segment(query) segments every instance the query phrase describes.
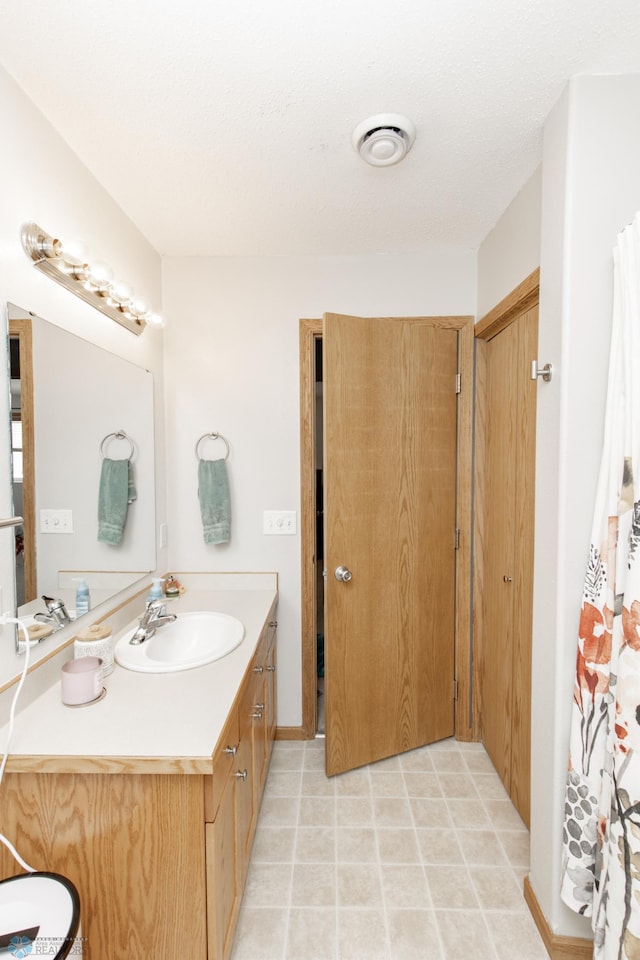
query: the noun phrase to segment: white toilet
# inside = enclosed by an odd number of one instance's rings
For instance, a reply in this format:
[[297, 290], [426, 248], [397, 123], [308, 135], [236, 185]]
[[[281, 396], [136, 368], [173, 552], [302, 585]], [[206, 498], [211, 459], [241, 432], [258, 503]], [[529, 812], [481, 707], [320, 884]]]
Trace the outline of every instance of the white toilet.
[[0, 956], [6, 956], [8, 960], [34, 957], [42, 955], [60, 960], [67, 957], [75, 959], [82, 956], [82, 942], [80, 936], [80, 904], [76, 888], [68, 879], [55, 873], [43, 872], [33, 872], [19, 875], [0, 881]]

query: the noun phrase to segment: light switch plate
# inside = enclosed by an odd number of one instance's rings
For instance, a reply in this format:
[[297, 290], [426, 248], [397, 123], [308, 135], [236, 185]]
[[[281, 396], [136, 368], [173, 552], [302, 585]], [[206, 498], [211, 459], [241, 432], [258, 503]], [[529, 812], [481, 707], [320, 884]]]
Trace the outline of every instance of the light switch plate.
[[263, 535], [295, 535], [297, 531], [297, 520], [296, 511], [278, 511], [268, 510], [263, 512]]
[[40, 509], [40, 533], [73, 534], [73, 511], [70, 509]]

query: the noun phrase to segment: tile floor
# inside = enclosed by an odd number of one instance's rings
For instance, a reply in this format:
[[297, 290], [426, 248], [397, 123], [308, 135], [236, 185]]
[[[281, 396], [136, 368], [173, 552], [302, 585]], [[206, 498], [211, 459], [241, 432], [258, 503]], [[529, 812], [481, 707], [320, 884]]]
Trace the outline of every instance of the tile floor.
[[306, 742], [280, 741], [275, 744], [253, 849], [246, 890], [239, 919], [232, 960], [470, 960], [549, 960], [522, 896], [522, 881], [528, 870], [529, 834], [511, 803], [482, 746], [447, 740], [328, 780], [324, 773], [324, 739]]

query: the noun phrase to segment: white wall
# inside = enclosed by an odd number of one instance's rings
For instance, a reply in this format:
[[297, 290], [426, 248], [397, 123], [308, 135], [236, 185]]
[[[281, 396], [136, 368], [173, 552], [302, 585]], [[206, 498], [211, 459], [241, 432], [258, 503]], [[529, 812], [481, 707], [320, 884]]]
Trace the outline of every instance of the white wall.
[[585, 929], [559, 900], [561, 829], [577, 630], [602, 444], [612, 305], [612, 251], [618, 234], [640, 208], [640, 129], [636, 121], [640, 105], [640, 76], [615, 77], [575, 77], [545, 127], [543, 163], [541, 291], [539, 358], [558, 370], [547, 390], [539, 389], [536, 500], [546, 508], [536, 510], [536, 540], [534, 622], [534, 685], [532, 715], [536, 741], [532, 761], [533, 797], [531, 878], [536, 894], [553, 929], [561, 934]]
[[[298, 319], [320, 317], [324, 311], [371, 315], [475, 314], [475, 251], [444, 247], [424, 256], [242, 259], [168, 258], [163, 268], [166, 357], [166, 402], [170, 556], [176, 569], [207, 570], [276, 570], [280, 576], [278, 722], [282, 726], [301, 725], [300, 536], [271, 537], [262, 535], [262, 511], [270, 509], [300, 509], [299, 392]], [[229, 464], [233, 515], [231, 544], [207, 547], [203, 542], [197, 495], [195, 442], [208, 431], [220, 431], [232, 446]], [[224, 451], [209, 447], [206, 456], [219, 456]]]
[[[0, 154], [0, 182], [3, 188], [0, 209], [0, 311], [8, 300], [153, 371], [156, 401], [156, 442], [157, 460], [156, 495], [160, 520], [164, 515], [165, 502], [164, 463], [164, 425], [162, 415], [162, 332], [147, 329], [139, 338], [86, 304], [35, 269], [20, 246], [21, 225], [30, 219], [55, 236], [85, 238], [94, 257], [109, 262], [119, 278], [132, 284], [138, 294], [152, 302], [155, 310], [161, 310], [161, 259], [43, 117], [4, 71], [0, 71], [0, 115], [2, 119], [2, 150]], [[6, 342], [0, 337], [0, 449], [9, 450], [8, 422]], [[5, 590], [5, 608], [13, 589], [13, 557], [10, 535], [0, 539], [0, 586]], [[11, 510], [10, 457], [0, 457], [0, 516], [8, 516]], [[166, 556], [161, 553], [159, 567], [166, 564]]]
[[478, 251], [478, 279], [477, 314], [480, 319], [540, 265], [540, 221], [542, 173], [540, 165], [514, 199], [490, 233], [485, 238]]
[[566, 89], [545, 124], [542, 167], [512, 203], [478, 251], [478, 315], [486, 313], [535, 268], [535, 238], [539, 238], [541, 285], [538, 359], [554, 364], [554, 377], [550, 384], [541, 383], [538, 390], [533, 644], [531, 882], [546, 919], [557, 935], [590, 937], [590, 922], [569, 912], [559, 897], [563, 806], [579, 614], [602, 443], [612, 303], [612, 252], [618, 233], [640, 208], [640, 132], [635, 121], [640, 105], [640, 77], [607, 77], [575, 77]]
[[540, 243], [541, 291], [538, 359], [554, 364], [554, 379], [538, 389], [533, 650], [531, 867], [531, 884], [552, 930], [559, 935], [590, 937], [590, 923], [568, 911], [559, 898], [562, 818], [578, 622], [602, 441], [611, 316], [612, 250], [618, 233], [640, 207], [640, 131], [635, 121], [640, 105], [640, 77], [582, 77], [572, 80], [545, 124], [542, 177], [537, 173], [505, 213], [478, 252], [478, 313], [482, 316], [537, 266], [534, 257], [536, 235]]

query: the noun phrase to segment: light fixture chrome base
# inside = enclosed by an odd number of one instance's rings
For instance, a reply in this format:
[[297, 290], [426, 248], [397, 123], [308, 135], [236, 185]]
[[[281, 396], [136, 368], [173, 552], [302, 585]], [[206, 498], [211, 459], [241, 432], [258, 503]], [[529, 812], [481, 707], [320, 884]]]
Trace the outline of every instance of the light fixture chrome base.
[[65, 263], [61, 256], [62, 246], [61, 241], [49, 235], [35, 223], [29, 222], [22, 227], [21, 240], [24, 250], [37, 268], [87, 303], [135, 334], [140, 335], [145, 328], [147, 322], [142, 318], [127, 312], [103, 294], [86, 286], [86, 265], [73, 267]]

